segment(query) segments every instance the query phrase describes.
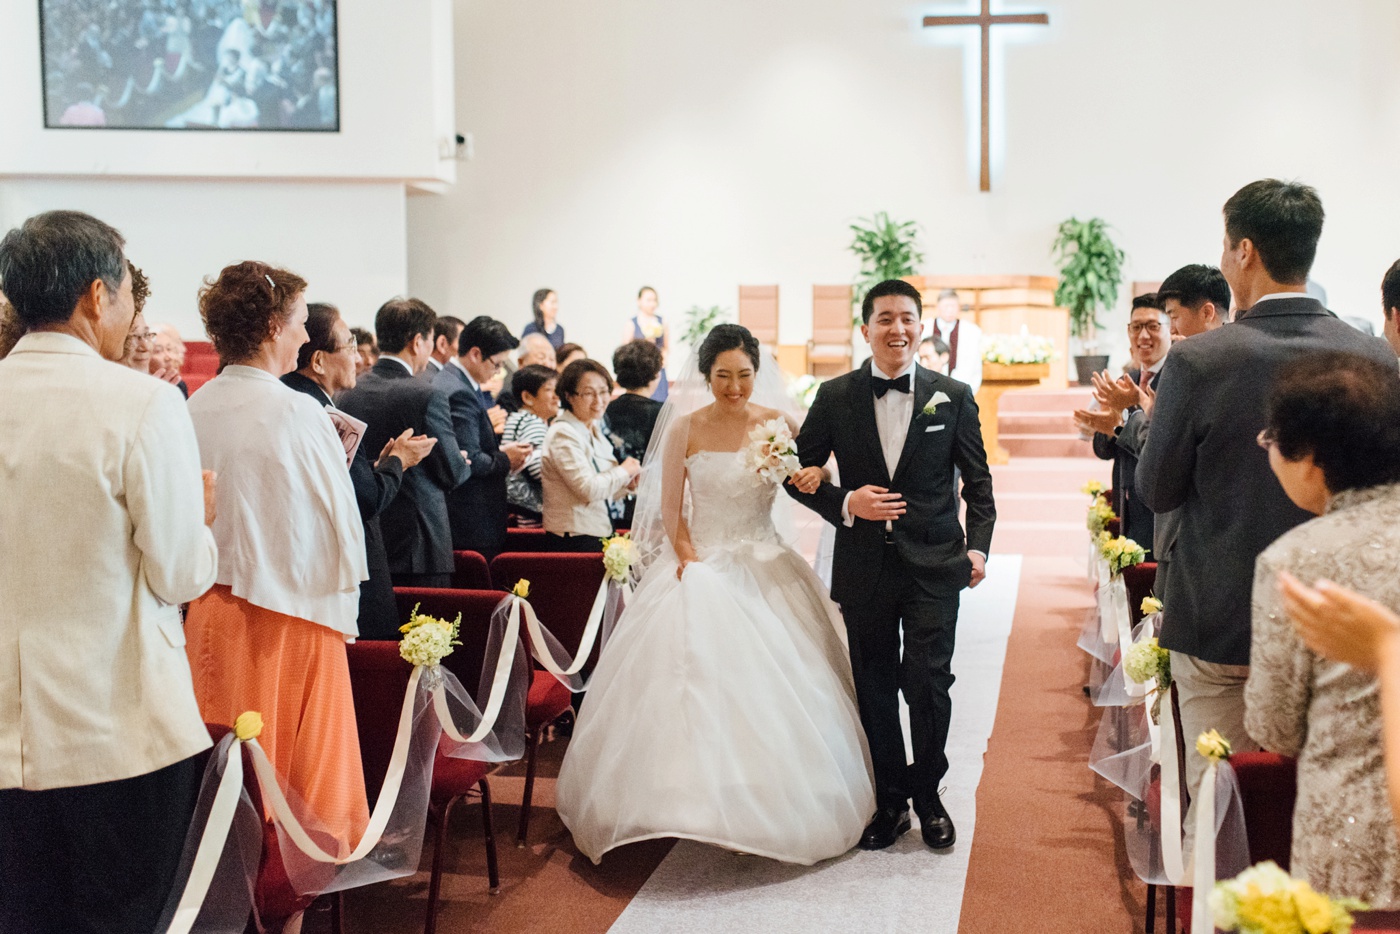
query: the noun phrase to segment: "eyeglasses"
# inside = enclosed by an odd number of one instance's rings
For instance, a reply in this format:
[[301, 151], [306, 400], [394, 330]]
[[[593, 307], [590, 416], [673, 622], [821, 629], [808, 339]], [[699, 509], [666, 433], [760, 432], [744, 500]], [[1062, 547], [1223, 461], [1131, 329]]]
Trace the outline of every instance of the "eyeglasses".
[[580, 390], [573, 394], [574, 398], [590, 400], [601, 400], [608, 399], [611, 394], [609, 390], [596, 390], [592, 391]]
[[150, 343], [158, 336], [156, 332], [149, 331], [143, 332], [132, 332], [128, 335], [128, 339], [134, 342]]
[[1256, 438], [1256, 442], [1259, 447], [1267, 451], [1277, 446], [1277, 439], [1272, 429], [1266, 428], [1260, 432]]
[[1160, 321], [1150, 321], [1148, 322], [1136, 322], [1128, 324], [1128, 332], [1130, 336], [1136, 336], [1144, 330], [1151, 334], [1159, 334], [1162, 328]]

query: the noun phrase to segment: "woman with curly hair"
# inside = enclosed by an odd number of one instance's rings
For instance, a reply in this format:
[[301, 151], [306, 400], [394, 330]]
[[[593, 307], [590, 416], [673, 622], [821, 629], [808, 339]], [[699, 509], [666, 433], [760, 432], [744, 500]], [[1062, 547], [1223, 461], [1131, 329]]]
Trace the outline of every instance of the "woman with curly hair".
[[199, 291], [200, 315], [220, 360], [221, 373], [192, 396], [189, 405], [205, 468], [218, 473], [218, 516], [213, 529], [220, 550], [216, 587], [191, 605], [187, 619], [187, 650], [201, 712], [207, 722], [230, 724], [245, 710], [261, 711], [265, 725], [259, 741], [276, 768], [348, 855], [362, 834], [369, 818], [344, 644], [356, 637], [360, 582], [368, 578], [363, 528], [346, 463], [346, 452], [323, 409], [313, 399], [284, 385], [279, 378], [296, 368], [299, 347], [307, 341], [306, 282], [295, 274], [257, 261], [229, 266]]

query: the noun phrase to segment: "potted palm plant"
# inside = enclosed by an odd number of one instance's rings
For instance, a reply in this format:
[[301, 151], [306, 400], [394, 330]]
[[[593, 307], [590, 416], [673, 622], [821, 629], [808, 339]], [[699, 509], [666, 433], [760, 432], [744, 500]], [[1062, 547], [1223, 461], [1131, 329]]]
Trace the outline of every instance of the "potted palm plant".
[[[858, 309], [869, 289], [881, 281], [917, 275], [919, 266], [926, 260], [918, 244], [918, 224], [913, 221], [895, 221], [883, 210], [870, 218], [860, 218], [849, 226], [854, 236], [850, 249], [860, 261], [861, 267], [852, 292], [853, 306]], [[854, 323], [858, 325], [860, 321], [857, 312]]]
[[1054, 299], [1057, 305], [1068, 309], [1072, 336], [1079, 340], [1081, 352], [1075, 359], [1079, 385], [1089, 385], [1091, 373], [1107, 368], [1108, 356], [1097, 352], [1098, 312], [1114, 306], [1122, 283], [1122, 267], [1126, 255], [1109, 238], [1107, 223], [1099, 217], [1082, 221], [1072, 217], [1059, 226], [1052, 248], [1053, 255], [1060, 268], [1060, 280]]

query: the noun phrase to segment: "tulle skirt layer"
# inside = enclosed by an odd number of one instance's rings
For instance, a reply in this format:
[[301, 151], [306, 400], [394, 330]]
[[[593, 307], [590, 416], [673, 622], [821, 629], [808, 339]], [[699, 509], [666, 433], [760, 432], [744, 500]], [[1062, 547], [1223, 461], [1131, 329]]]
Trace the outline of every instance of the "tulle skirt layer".
[[677, 580], [674, 561], [659, 561], [642, 581], [598, 665], [561, 770], [556, 807], [582, 853], [596, 861], [617, 845], [658, 837], [688, 838], [783, 861], [809, 864], [845, 853], [856, 843], [874, 808], [869, 755], [859, 719], [840, 618], [809, 566], [796, 553], [777, 545], [745, 545], [729, 550], [713, 550]]

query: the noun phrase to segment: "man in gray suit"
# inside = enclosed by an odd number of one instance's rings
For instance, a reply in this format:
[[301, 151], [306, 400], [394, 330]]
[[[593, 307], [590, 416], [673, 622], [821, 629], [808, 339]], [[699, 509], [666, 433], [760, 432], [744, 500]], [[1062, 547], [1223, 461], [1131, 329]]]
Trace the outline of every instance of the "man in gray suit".
[[[1246, 186], [1224, 204], [1225, 235], [1221, 269], [1236, 297], [1236, 323], [1180, 342], [1168, 355], [1137, 473], [1137, 485], [1143, 501], [1157, 514], [1178, 510], [1178, 531], [1169, 566], [1161, 644], [1169, 650], [1180, 703], [1182, 731], [1189, 744], [1202, 730], [1217, 729], [1240, 751], [1257, 748], [1244, 729], [1244, 695], [1251, 636], [1251, 598], [1255, 559], [1275, 538], [1311, 517], [1290, 502], [1270, 470], [1266, 453], [1255, 441], [1265, 425], [1266, 402], [1278, 372], [1289, 362], [1318, 351], [1345, 351], [1395, 367], [1396, 355], [1384, 341], [1360, 334], [1306, 294], [1306, 282], [1323, 226], [1324, 212], [1316, 191], [1305, 185], [1265, 179]], [[1205, 761], [1200, 756], [1188, 756], [1188, 787], [1197, 788]]]

